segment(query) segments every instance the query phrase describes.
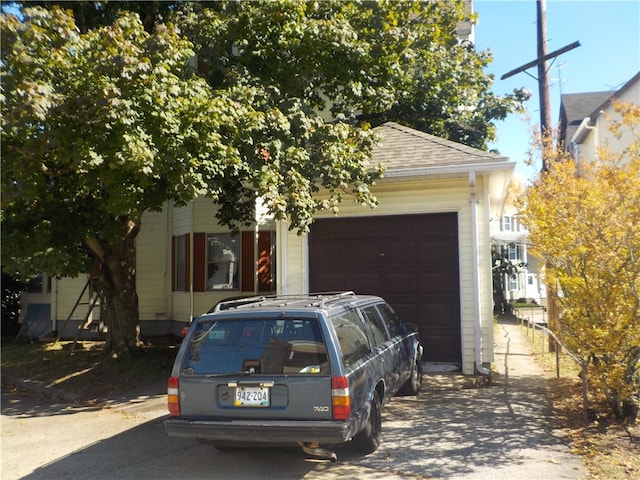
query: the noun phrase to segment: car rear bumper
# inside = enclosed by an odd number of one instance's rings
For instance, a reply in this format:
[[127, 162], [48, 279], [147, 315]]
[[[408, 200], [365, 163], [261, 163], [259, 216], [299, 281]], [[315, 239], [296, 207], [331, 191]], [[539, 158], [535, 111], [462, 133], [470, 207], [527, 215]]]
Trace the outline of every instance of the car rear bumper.
[[195, 419], [185, 419], [177, 417], [165, 420], [164, 424], [166, 432], [170, 437], [194, 438], [223, 443], [243, 443], [263, 445], [296, 443], [301, 442], [315, 442], [323, 444], [337, 444], [346, 442], [356, 433], [354, 423], [350, 421], [270, 421], [238, 420], [218, 421]]

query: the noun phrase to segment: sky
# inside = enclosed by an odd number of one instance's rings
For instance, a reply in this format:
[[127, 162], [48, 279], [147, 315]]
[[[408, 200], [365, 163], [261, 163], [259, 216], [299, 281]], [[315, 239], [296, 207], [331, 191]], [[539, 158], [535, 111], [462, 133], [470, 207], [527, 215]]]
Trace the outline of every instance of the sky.
[[[558, 125], [561, 94], [617, 90], [640, 71], [640, 0], [547, 0], [547, 54], [579, 40], [581, 46], [561, 55], [549, 63], [551, 117], [554, 127]], [[532, 92], [525, 114], [511, 114], [503, 121], [497, 122], [497, 141], [488, 145], [516, 163], [516, 175], [531, 180], [540, 169], [540, 165], [527, 166], [525, 162], [531, 144], [532, 130], [539, 130], [540, 122], [539, 96], [536, 66], [502, 81], [499, 77], [537, 58], [537, 25], [536, 0], [474, 0], [474, 9], [479, 18], [475, 30], [475, 42], [477, 51], [491, 50], [494, 58], [487, 71], [495, 76], [492, 91], [499, 95], [509, 94], [515, 88], [525, 87]]]

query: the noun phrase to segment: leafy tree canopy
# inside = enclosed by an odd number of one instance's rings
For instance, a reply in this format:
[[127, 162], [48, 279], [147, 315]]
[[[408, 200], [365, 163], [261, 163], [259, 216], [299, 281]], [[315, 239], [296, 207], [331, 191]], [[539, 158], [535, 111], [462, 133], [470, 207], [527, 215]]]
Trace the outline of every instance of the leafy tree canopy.
[[522, 89], [502, 98], [490, 92], [492, 77], [483, 71], [491, 60], [490, 52], [476, 52], [472, 44], [460, 41], [456, 28], [462, 20], [471, 21], [463, 1], [437, 2], [357, 2], [327, 1], [323, 2], [218, 2], [203, 8], [195, 3], [191, 11], [182, 12], [177, 21], [196, 45], [197, 53], [211, 84], [218, 86], [243, 84], [272, 86], [273, 99], [298, 98], [309, 108], [330, 113], [331, 117], [351, 122], [366, 120], [374, 126], [392, 120], [446, 138], [482, 149], [495, 137], [494, 121], [502, 119], [510, 112], [520, 109], [530, 95]]
[[483, 149], [494, 133], [491, 122], [520, 107], [525, 96], [518, 92], [503, 98], [490, 93], [491, 77], [482, 72], [491, 57], [457, 41], [455, 26], [466, 17], [462, 0], [447, 2], [44, 2], [44, 8], [23, 8], [21, 19], [2, 11], [2, 264], [11, 271], [71, 276], [88, 271], [91, 257], [102, 266], [101, 287], [107, 298], [104, 317], [119, 350], [137, 345], [137, 299], [135, 283], [135, 241], [144, 211], [160, 210], [167, 202], [180, 206], [199, 196], [209, 196], [218, 206], [218, 220], [234, 229], [253, 220], [256, 199], [260, 197], [276, 219], [286, 219], [292, 229], [305, 232], [318, 210], [336, 211], [346, 196], [363, 205], [377, 204], [369, 188], [384, 170], [370, 163], [371, 150], [376, 139], [370, 127], [389, 119]]
[[[294, 97], [273, 106], [270, 90], [259, 85], [237, 84], [214, 89], [187, 67], [193, 55], [192, 45], [170, 24], [159, 25], [154, 34], [146, 34], [137, 15], [123, 15], [112, 25], [79, 34], [72, 18], [61, 10], [25, 9], [23, 22], [9, 15], [2, 18], [3, 51], [2, 158], [4, 240], [15, 248], [2, 251], [19, 260], [30, 259], [34, 270], [44, 269], [65, 275], [87, 270], [83, 258], [76, 255], [82, 241], [98, 251], [122, 238], [139, 221], [144, 210], [159, 210], [167, 199], [181, 205], [199, 195], [208, 195], [220, 204], [222, 221], [235, 227], [252, 219], [255, 198], [261, 195], [278, 218], [288, 217], [294, 227], [306, 228], [315, 209], [336, 207], [345, 191], [366, 205], [376, 203], [368, 188], [378, 173], [367, 162], [373, 138], [371, 132], [341, 123], [326, 124]], [[315, 200], [312, 196], [322, 185], [332, 193], [328, 201]], [[29, 231], [32, 242], [19, 241]]]

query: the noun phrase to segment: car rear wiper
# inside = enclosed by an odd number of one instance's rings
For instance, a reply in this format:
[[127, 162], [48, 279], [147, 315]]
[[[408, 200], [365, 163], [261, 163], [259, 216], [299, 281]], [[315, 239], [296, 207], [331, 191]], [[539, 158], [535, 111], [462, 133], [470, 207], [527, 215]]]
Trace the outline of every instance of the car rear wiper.
[[205, 377], [212, 378], [226, 377], [241, 376], [246, 376], [253, 375], [256, 371], [254, 367], [250, 367], [249, 369], [235, 372], [218, 373], [212, 374], [208, 374], [204, 375]]

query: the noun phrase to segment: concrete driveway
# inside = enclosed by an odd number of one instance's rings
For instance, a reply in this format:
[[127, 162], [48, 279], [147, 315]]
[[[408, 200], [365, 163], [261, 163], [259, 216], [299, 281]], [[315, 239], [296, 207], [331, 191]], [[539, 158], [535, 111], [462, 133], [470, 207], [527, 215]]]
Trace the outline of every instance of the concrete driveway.
[[580, 457], [575, 456], [557, 428], [547, 397], [543, 373], [534, 363], [518, 324], [502, 324], [496, 339], [496, 368], [500, 372], [491, 386], [474, 386], [473, 379], [454, 373], [425, 375], [424, 391], [417, 397], [397, 397], [385, 407], [383, 419], [383, 441], [378, 451], [368, 456], [358, 455], [348, 444], [337, 448], [338, 463], [310, 458], [297, 449], [266, 449], [222, 453], [191, 440], [167, 438], [162, 423], [165, 416], [164, 384], [149, 386], [146, 391], [124, 396], [106, 407], [76, 408], [64, 403], [51, 403], [2, 391], [2, 476], [3, 480], [20, 479], [82, 478], [93, 479], [338, 479], [511, 479], [585, 479], [585, 471]]

